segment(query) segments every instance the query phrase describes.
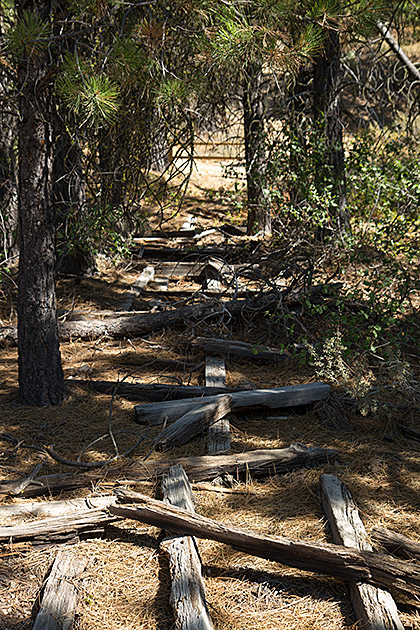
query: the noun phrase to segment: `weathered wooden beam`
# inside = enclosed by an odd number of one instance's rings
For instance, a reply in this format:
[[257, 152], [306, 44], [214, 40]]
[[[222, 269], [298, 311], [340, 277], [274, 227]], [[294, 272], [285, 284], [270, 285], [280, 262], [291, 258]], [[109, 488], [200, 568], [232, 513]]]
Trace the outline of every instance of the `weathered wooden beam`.
[[[372, 547], [368, 541], [366, 531], [360, 518], [359, 512], [349, 491], [339, 479], [334, 475], [325, 474], [320, 477], [320, 494], [322, 505], [330, 526], [334, 543], [361, 550], [372, 551]], [[349, 587], [350, 595], [357, 620], [364, 630], [405, 630], [399, 617], [396, 605], [390, 593], [385, 590], [366, 583], [355, 581], [349, 581]]]
[[117, 520], [113, 515], [112, 517], [105, 508], [85, 508], [70, 514], [29, 521], [25, 523], [16, 525], [4, 526], [0, 527], [0, 543], [22, 540], [30, 540], [37, 537], [73, 532], [84, 533], [92, 529], [105, 526]]
[[371, 536], [373, 540], [378, 543], [389, 552], [400, 557], [407, 559], [413, 559], [420, 563], [420, 543], [416, 542], [405, 536], [397, 533], [389, 529], [380, 527], [377, 527], [373, 529]]
[[110, 495], [93, 497], [55, 501], [49, 501], [30, 503], [29, 502], [0, 505], [0, 517], [34, 517], [61, 516], [66, 515], [83, 510], [96, 508], [104, 509], [114, 502], [114, 498]]
[[[229, 451], [231, 446], [230, 437], [230, 425], [229, 418], [226, 416], [220, 419], [208, 428], [207, 437], [207, 451], [212, 454]], [[208, 387], [221, 387], [226, 386], [226, 371], [224, 358], [221, 357], [207, 356], [205, 364], [205, 385]]]
[[209, 402], [204, 398], [213, 393], [217, 395], [239, 391], [234, 389], [223, 387], [217, 389], [213, 388], [198, 386], [191, 386], [156, 384], [150, 384], [89, 380], [67, 379], [66, 383], [74, 384], [91, 389], [99, 393], [110, 394], [116, 393], [120, 396], [132, 400], [172, 400], [180, 398], [192, 398], [193, 406], [199, 404]]
[[[174, 611], [175, 625], [176, 630], [212, 630], [213, 626], [209, 614], [206, 602], [201, 563], [196, 541], [193, 537], [175, 535], [171, 534], [161, 541], [160, 548], [168, 555], [171, 586], [170, 603]], [[190, 512], [194, 512], [193, 496], [190, 484], [183, 468], [179, 465], [173, 465], [164, 476], [162, 482], [162, 493], [164, 502], [184, 509]]]
[[202, 433], [211, 425], [227, 415], [231, 411], [232, 405], [232, 398], [228, 395], [222, 395], [217, 397], [213, 402], [200, 404], [190, 410], [169, 426], [164, 429], [161, 434], [157, 446], [158, 450], [165, 450], [172, 447], [183, 445], [198, 435]]
[[58, 551], [54, 562], [40, 592], [39, 598], [34, 607], [34, 613], [35, 619], [31, 630], [72, 630], [79, 597], [77, 582], [87, 565], [87, 559], [78, 558], [73, 550], [66, 549]]
[[207, 337], [198, 337], [192, 341], [192, 345], [200, 348], [207, 353], [212, 353], [225, 356], [228, 358], [234, 358], [245, 359], [253, 361], [268, 362], [278, 362], [290, 359], [290, 355], [268, 347], [237, 341]]
[[[261, 477], [285, 473], [300, 468], [311, 468], [335, 462], [338, 458], [338, 451], [334, 449], [327, 449], [315, 447], [309, 448], [301, 444], [293, 444], [287, 448], [277, 449], [258, 450], [228, 455], [227, 454], [186, 457], [177, 459], [177, 463], [182, 465], [191, 481], [201, 481], [213, 479], [224, 474], [231, 474], [237, 479], [244, 478], [248, 475], [255, 477]], [[129, 479], [146, 480], [160, 477], [174, 462], [170, 460], [164, 461], [147, 461], [135, 462], [126, 472]]]
[[[240, 391], [224, 390], [216, 393], [229, 393], [232, 397], [232, 407], [235, 412], [251, 408], [265, 408], [272, 409], [304, 406], [322, 400], [327, 399], [330, 394], [330, 387], [322, 382], [277, 388]], [[135, 420], [140, 424], [147, 424], [152, 425], [161, 424], [166, 421], [171, 423], [197, 404], [197, 400], [186, 400], [166, 401], [158, 404], [154, 403], [135, 406]], [[204, 396], [199, 403], [214, 402], [215, 396]]]
[[141, 292], [146, 286], [149, 282], [153, 280], [155, 274], [155, 270], [153, 266], [146, 266], [142, 272], [132, 285], [130, 291], [125, 295], [123, 300], [118, 307], [117, 311], [128, 311], [131, 309], [135, 299]]
[[115, 491], [119, 499], [125, 502], [135, 503], [135, 507], [127, 507], [113, 504], [110, 508], [110, 512], [120, 517], [129, 518], [181, 534], [223, 542], [244, 553], [264, 558], [300, 569], [338, 577], [349, 580], [369, 581], [379, 587], [391, 590], [403, 595], [416, 598], [420, 597], [420, 567], [414, 564], [369, 551], [363, 551], [325, 543], [308, 543], [284, 537], [273, 538], [251, 531], [228, 526], [222, 523], [182, 509], [167, 505], [162, 502], [118, 487]]

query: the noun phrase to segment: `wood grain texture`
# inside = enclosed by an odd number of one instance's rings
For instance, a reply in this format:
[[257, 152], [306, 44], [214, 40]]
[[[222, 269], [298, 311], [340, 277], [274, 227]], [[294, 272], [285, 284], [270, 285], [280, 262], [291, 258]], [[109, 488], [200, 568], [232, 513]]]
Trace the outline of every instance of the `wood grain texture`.
[[35, 606], [39, 609], [36, 615], [32, 630], [72, 630], [79, 596], [77, 582], [86, 567], [87, 561], [76, 557], [73, 550], [59, 550], [50, 572], [43, 585], [39, 599]]
[[136, 504], [134, 508], [117, 505], [110, 506], [110, 512], [118, 516], [132, 519], [178, 533], [214, 540], [227, 544], [244, 553], [264, 558], [297, 568], [350, 580], [367, 581], [379, 587], [391, 590], [415, 600], [420, 596], [420, 568], [414, 564], [369, 551], [352, 549], [347, 547], [323, 543], [308, 543], [288, 538], [265, 536], [252, 531], [228, 526], [222, 523], [182, 509], [167, 505], [162, 502], [118, 487], [115, 492], [120, 500]]
[[[320, 493], [322, 505], [330, 526], [334, 542], [344, 546], [362, 550], [372, 551], [365, 529], [356, 506], [350, 493], [338, 477], [334, 475], [325, 474], [320, 477]], [[351, 598], [356, 617], [364, 630], [405, 630], [399, 618], [397, 607], [390, 593], [387, 591], [365, 583], [350, 581], [349, 588]]]
[[[168, 555], [171, 585], [170, 603], [174, 612], [176, 630], [212, 630], [213, 626], [209, 615], [205, 597], [205, 591], [202, 573], [201, 562], [195, 538], [188, 536], [170, 535], [165, 538], [160, 545], [162, 550]], [[180, 507], [190, 512], [194, 512], [192, 490], [184, 470], [181, 465], [173, 465], [163, 478], [162, 485], [163, 500], [168, 504]]]
[[163, 450], [188, 443], [191, 439], [204, 432], [211, 425], [227, 415], [231, 411], [232, 405], [232, 398], [228, 395], [223, 395], [218, 397], [212, 402], [196, 406], [172, 424], [164, 429], [162, 432], [157, 446], [159, 450]]
[[[330, 387], [322, 382], [269, 389], [258, 389], [243, 391], [235, 391], [229, 390], [221, 391], [217, 393], [229, 393], [232, 397], [232, 408], [236, 411], [252, 408], [266, 408], [270, 409], [283, 408], [306, 405], [328, 398], [330, 394]], [[198, 402], [193, 400], [183, 399], [175, 401], [167, 401], [160, 403], [153, 403], [135, 406], [135, 419], [138, 423], [151, 425], [162, 424], [166, 421], [172, 422], [184, 414]], [[199, 403], [213, 402], [216, 398], [213, 396], [203, 396]]]
[[373, 529], [371, 536], [373, 540], [378, 543], [389, 552], [402, 558], [416, 560], [418, 563], [420, 560], [420, 544], [403, 535], [397, 533], [389, 529], [377, 527]]

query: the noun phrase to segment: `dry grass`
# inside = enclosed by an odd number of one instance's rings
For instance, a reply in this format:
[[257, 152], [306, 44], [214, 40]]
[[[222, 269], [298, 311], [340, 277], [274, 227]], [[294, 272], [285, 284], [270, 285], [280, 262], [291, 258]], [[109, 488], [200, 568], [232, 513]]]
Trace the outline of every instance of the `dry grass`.
[[[420, 448], [415, 442], [399, 439], [393, 428], [397, 420], [411, 422], [404, 410], [390, 418], [384, 408], [369, 417], [349, 415], [352, 431], [337, 431], [321, 419], [315, 411], [266, 421], [266, 412], [232, 417], [232, 448], [235, 453], [255, 448], [277, 448], [299, 442], [312, 446], [337, 448], [342, 456], [340, 465], [300, 471], [258, 482], [251, 479], [241, 485], [242, 494], [195, 490], [196, 510], [203, 515], [263, 533], [315, 541], [329, 540], [318, 498], [318, 482], [321, 472], [337, 473], [353, 493], [368, 532], [375, 526], [384, 525], [420, 541]], [[292, 569], [268, 561], [241, 554], [213, 541], [199, 541], [210, 611], [216, 630], [339, 630], [357, 628], [344, 582]], [[106, 539], [78, 543], [77, 552], [90, 560], [83, 578], [76, 628], [80, 630], [171, 630], [174, 626], [168, 601], [169, 587], [167, 560], [158, 553], [159, 530], [126, 520], [109, 528]], [[85, 446], [108, 431], [110, 398], [69, 383], [69, 398], [58, 409], [28, 409], [17, 404], [17, 350], [8, 348], [1, 350], [0, 381], [0, 411], [3, 431], [30, 444], [52, 444], [59, 454], [74, 460]], [[190, 333], [167, 333], [146, 340], [113, 342], [109, 340], [63, 343], [61, 349], [65, 376], [109, 380], [140, 380], [144, 382], [173, 382], [197, 384], [202, 382], [201, 355], [186, 354]], [[13, 549], [6, 547], [0, 550], [0, 630], [28, 630], [31, 605], [55, 552], [54, 548], [31, 550], [28, 546]], [[113, 308], [131, 282], [134, 273], [103, 266], [100, 277], [76, 284], [71, 280], [61, 282], [58, 289], [61, 309]], [[270, 387], [317, 380], [314, 374], [294, 363], [263, 367], [251, 362], [228, 362], [228, 385], [234, 386], [248, 380], [259, 386]], [[133, 423], [133, 404], [117, 396], [113, 404], [112, 425], [121, 451], [130, 446], [144, 429]], [[29, 473], [42, 458], [41, 453], [0, 443], [3, 452], [0, 469], [3, 480]], [[114, 456], [113, 445], [108, 438], [90, 447], [83, 460], [98, 461]], [[420, 615], [416, 609], [402, 606], [401, 618], [406, 629], [420, 630]], [[205, 453], [205, 440], [201, 439], [173, 451], [173, 457]], [[156, 369], [156, 359], [182, 359], [198, 369]], [[73, 497], [106, 491], [111, 486], [104, 481], [92, 488], [62, 496]], [[41, 474], [68, 472], [68, 468], [48, 459]], [[145, 456], [152, 444], [146, 440], [125, 464]], [[10, 315], [10, 292], [0, 305], [4, 319]], [[247, 331], [235, 330], [230, 333], [245, 340]], [[146, 483], [141, 491], [153, 494], [153, 488]], [[154, 452], [152, 458], [167, 457]], [[133, 366], [134, 355], [140, 364]], [[149, 436], [153, 441], [157, 428]], [[390, 434], [394, 441], [384, 441]]]

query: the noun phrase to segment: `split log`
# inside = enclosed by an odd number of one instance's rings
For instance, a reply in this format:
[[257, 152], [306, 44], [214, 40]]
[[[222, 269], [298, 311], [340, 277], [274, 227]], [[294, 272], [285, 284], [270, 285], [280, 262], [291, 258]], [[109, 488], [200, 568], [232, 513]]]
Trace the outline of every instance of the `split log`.
[[124, 296], [124, 300], [120, 304], [117, 310], [122, 311], [128, 311], [131, 309], [135, 299], [141, 292], [146, 286], [149, 282], [153, 280], [155, 274], [155, 270], [153, 266], [147, 266], [140, 275], [135, 281], [131, 287], [130, 291]]
[[378, 543], [390, 553], [406, 559], [411, 559], [420, 562], [420, 543], [414, 541], [407, 537], [386, 528], [380, 528], [378, 527], [373, 529], [371, 536], [373, 540]]
[[115, 490], [119, 499], [125, 502], [136, 503], [135, 507], [127, 507], [116, 505], [110, 506], [110, 512], [117, 516], [132, 519], [178, 533], [223, 542], [244, 553], [274, 561], [303, 570], [329, 575], [349, 580], [368, 581], [379, 587], [391, 590], [403, 595], [416, 598], [420, 597], [420, 568], [414, 564], [369, 551], [363, 551], [325, 543], [308, 543], [283, 537], [275, 538], [259, 534], [253, 531], [230, 527], [222, 523], [182, 509], [167, 505], [162, 502], [134, 492], [119, 488]]
[[0, 505], [0, 517], [28, 517], [53, 516], [57, 515], [61, 516], [80, 511], [84, 509], [91, 509], [95, 508], [106, 509], [113, 501], [113, 497], [109, 495], [106, 496], [82, 498], [83, 499], [73, 499], [67, 500], [30, 503], [19, 503], [4, 505]]
[[202, 433], [211, 425], [228, 414], [231, 410], [232, 406], [232, 396], [225, 395], [217, 397], [215, 401], [205, 404], [200, 404], [189, 411], [172, 424], [164, 429], [161, 434], [157, 446], [158, 450], [165, 450], [169, 448], [185, 444], [198, 435]]
[[[366, 531], [360, 518], [358, 510], [349, 491], [335, 475], [322, 475], [320, 479], [320, 493], [322, 505], [330, 526], [334, 543], [361, 550], [372, 551], [372, 547], [368, 541]], [[350, 580], [349, 587], [350, 595], [357, 620], [361, 622], [363, 630], [405, 630], [399, 618], [397, 607], [390, 593], [387, 591], [369, 584]]]
[[[177, 459], [177, 463], [182, 465], [191, 481], [201, 481], [210, 480], [226, 474], [233, 475], [236, 479], [245, 478], [250, 474], [254, 477], [262, 477], [289, 472], [298, 468], [311, 468], [335, 462], [338, 458], [338, 451], [334, 449], [327, 449], [315, 447], [309, 448], [301, 444], [293, 444], [286, 448], [278, 449], [256, 450], [243, 453], [228, 455], [223, 454], [188, 457]], [[171, 461], [147, 461], [135, 462], [126, 473], [136, 480], [148, 480], [160, 477], [175, 462]], [[120, 481], [120, 483], [129, 483], [129, 481]]]
[[30, 540], [42, 536], [46, 536], [58, 534], [65, 534], [70, 532], [85, 533], [93, 529], [101, 528], [117, 520], [115, 516], [111, 516], [106, 509], [98, 508], [88, 508], [79, 510], [75, 513], [57, 517], [51, 517], [39, 520], [33, 520], [26, 523], [17, 525], [0, 527], [0, 544], [20, 540]]
[[[240, 411], [251, 408], [266, 408], [273, 409], [304, 406], [318, 401], [327, 399], [330, 393], [330, 387], [322, 382], [268, 389], [258, 389], [243, 391], [226, 390], [218, 393], [229, 393], [232, 398], [232, 407], [234, 411]], [[170, 401], [140, 405], [135, 405], [135, 419], [137, 423], [153, 425], [161, 424], [165, 421], [172, 422], [186, 413], [197, 404], [197, 400], [178, 400], [174, 402]], [[198, 402], [203, 403], [213, 402], [216, 396], [205, 396]]]
[[[161, 542], [160, 547], [168, 556], [171, 585], [170, 603], [174, 612], [176, 630], [212, 630], [213, 626], [208, 611], [206, 602], [201, 563], [196, 541], [193, 537], [187, 536], [170, 535]], [[163, 499], [165, 503], [179, 507], [189, 512], [194, 512], [194, 507], [191, 487], [182, 466], [176, 465], [171, 467], [162, 482], [162, 489]]]
[[262, 346], [258, 346], [248, 343], [237, 341], [228, 340], [216, 338], [202, 337], [198, 337], [192, 341], [192, 345], [200, 347], [204, 352], [226, 356], [228, 358], [232, 358], [245, 359], [253, 361], [268, 362], [278, 362], [290, 359], [289, 353], [282, 353], [274, 349]]
[[134, 401], [143, 399], [156, 400], [193, 398], [192, 403], [194, 407], [202, 402], [206, 404], [208, 395], [212, 393], [219, 394], [224, 394], [234, 392], [239, 390], [224, 387], [218, 388], [214, 388], [198, 386], [187, 386], [168, 384], [150, 384], [89, 380], [67, 379], [65, 383], [75, 384], [83, 387], [87, 387], [99, 393], [110, 394], [116, 393], [120, 396]]
[[51, 570], [42, 587], [39, 598], [35, 605], [36, 615], [32, 630], [72, 630], [79, 596], [77, 582], [87, 565], [87, 559], [78, 559], [73, 550], [60, 550], [57, 554]]
[[[231, 446], [230, 435], [230, 425], [229, 418], [225, 416], [221, 418], [215, 423], [208, 428], [207, 437], [207, 449], [210, 454], [229, 451]], [[223, 358], [219, 357], [207, 356], [205, 366], [205, 385], [208, 387], [221, 387], [226, 386], [226, 377], [225, 362]]]

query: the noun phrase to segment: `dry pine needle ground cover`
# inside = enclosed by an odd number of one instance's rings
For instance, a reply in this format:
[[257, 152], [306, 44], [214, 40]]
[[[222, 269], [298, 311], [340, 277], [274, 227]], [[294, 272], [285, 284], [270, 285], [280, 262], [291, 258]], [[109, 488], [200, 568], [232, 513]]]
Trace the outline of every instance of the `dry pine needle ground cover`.
[[[196, 511], [211, 518], [270, 535], [286, 536], [311, 541], [331, 541], [318, 498], [318, 480], [323, 471], [338, 475], [353, 494], [368, 533], [375, 526], [385, 526], [420, 541], [420, 444], [403, 438], [395, 429], [398, 420], [415, 427], [416, 413], [409, 407], [417, 392], [406, 394], [401, 390], [388, 393], [391, 402], [399, 395], [402, 411], [389, 414], [383, 404], [378, 411], [364, 416], [349, 410], [347, 429], [336, 430], [317, 407], [302, 414], [289, 414], [267, 421], [267, 412], [232, 417], [232, 451], [285, 447], [294, 442], [339, 449], [341, 459], [338, 465], [294, 472], [259, 482], [251, 478], [235, 487], [235, 493], [194, 489]], [[207, 600], [216, 630], [337, 630], [357, 628], [345, 583], [242, 554], [213, 541], [198, 541], [204, 569]], [[174, 626], [169, 603], [169, 575], [166, 560], [158, 551], [159, 530], [129, 521], [121, 521], [108, 528], [106, 538], [78, 542], [76, 552], [89, 560], [82, 582], [80, 603], [75, 626], [77, 630], [171, 630]], [[188, 343], [194, 335], [207, 332], [203, 329], [160, 333], [145, 340], [73, 342], [61, 344], [65, 377], [93, 379], [202, 384], [203, 376], [202, 355], [192, 353]], [[67, 400], [57, 409], [35, 409], [22, 407], [17, 404], [17, 351], [13, 348], [2, 348], [0, 370], [0, 401], [1, 431], [30, 444], [51, 444], [61, 456], [74, 461], [86, 446], [107, 433], [110, 413], [110, 396], [93, 393], [69, 381]], [[37, 548], [26, 545], [4, 546], [0, 551], [0, 630], [25, 630], [30, 627], [30, 611], [45, 572], [55, 556], [55, 548]], [[133, 279], [132, 270], [104, 266], [98, 278], [83, 280], [79, 285], [69, 279], [59, 282], [59, 308], [84, 310], [113, 309]], [[274, 387], [318, 380], [312, 368], [293, 361], [272, 367], [244, 361], [227, 361], [227, 386], [238, 386], [249, 381], [260, 387]], [[1, 455], [0, 472], [3, 480], [29, 474], [36, 464], [45, 460], [41, 474], [69, 472], [68, 468], [37, 452], [0, 442]], [[121, 452], [130, 447], [144, 429], [133, 422], [133, 404], [117, 395], [113, 403], [111, 424]], [[116, 454], [109, 438], [93, 444], [85, 454], [84, 461], [101, 461]], [[401, 618], [406, 629], [420, 629], [420, 609], [399, 601]], [[103, 481], [83, 490], [63, 494], [61, 498], [91, 496], [111, 491], [104, 469]], [[126, 461], [114, 464], [120, 467], [146, 456], [158, 431], [157, 427]], [[173, 451], [172, 456], [203, 454], [206, 449], [204, 437]], [[13, 314], [10, 291], [0, 306], [4, 324]], [[163, 367], [158, 362], [166, 359], [186, 361], [185, 367]], [[228, 333], [248, 341], [250, 331], [239, 329]], [[156, 494], [152, 483], [135, 488], [150, 495]], [[251, 331], [263, 338], [265, 325], [261, 323]], [[168, 457], [153, 451], [152, 459]], [[18, 502], [22, 499], [3, 498], [4, 502]]]

